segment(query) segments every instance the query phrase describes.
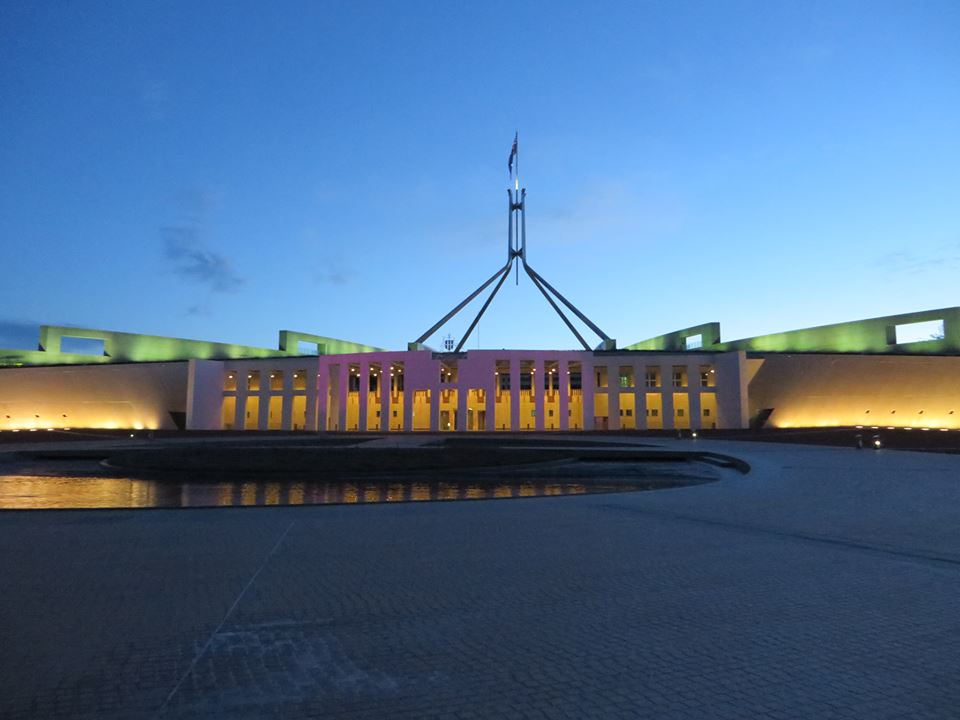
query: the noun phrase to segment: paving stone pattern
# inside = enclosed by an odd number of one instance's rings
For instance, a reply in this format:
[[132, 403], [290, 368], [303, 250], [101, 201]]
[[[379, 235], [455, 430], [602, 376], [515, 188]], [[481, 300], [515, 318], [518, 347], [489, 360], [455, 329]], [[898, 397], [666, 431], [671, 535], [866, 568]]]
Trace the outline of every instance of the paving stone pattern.
[[659, 492], [463, 503], [203, 510], [21, 512], [0, 514], [0, 566], [5, 580], [0, 608], [0, 717], [7, 718], [724, 718], [958, 718], [960, 705], [960, 457], [737, 443], [700, 444], [746, 458], [755, 468], [747, 477], [723, 470], [719, 483]]

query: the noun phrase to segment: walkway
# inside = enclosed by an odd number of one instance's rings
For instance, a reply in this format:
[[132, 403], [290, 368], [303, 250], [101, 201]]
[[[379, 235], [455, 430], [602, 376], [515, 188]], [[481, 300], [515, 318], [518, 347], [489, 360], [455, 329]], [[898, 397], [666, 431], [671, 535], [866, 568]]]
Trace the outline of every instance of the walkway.
[[725, 471], [721, 483], [661, 492], [487, 502], [231, 510], [0, 513], [0, 566], [4, 583], [0, 617], [0, 717], [110, 718], [303, 717], [344, 718], [957, 718], [960, 697], [960, 456], [697, 440], [697, 447], [740, 455], [755, 467], [747, 477]]

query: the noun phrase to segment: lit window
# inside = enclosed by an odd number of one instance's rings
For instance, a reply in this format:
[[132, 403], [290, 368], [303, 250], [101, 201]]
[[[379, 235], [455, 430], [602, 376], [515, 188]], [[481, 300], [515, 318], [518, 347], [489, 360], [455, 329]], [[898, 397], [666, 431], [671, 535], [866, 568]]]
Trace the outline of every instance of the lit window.
[[678, 388], [682, 388], [687, 387], [687, 372], [685, 366], [673, 366], [672, 379], [673, 387]]

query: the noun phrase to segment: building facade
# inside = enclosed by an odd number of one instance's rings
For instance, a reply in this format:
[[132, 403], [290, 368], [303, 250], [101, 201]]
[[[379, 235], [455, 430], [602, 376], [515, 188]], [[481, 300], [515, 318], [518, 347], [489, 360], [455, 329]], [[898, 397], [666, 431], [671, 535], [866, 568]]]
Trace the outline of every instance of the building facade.
[[[647, 340], [622, 350], [476, 350], [460, 353], [415, 349], [392, 351], [311, 334], [281, 331], [278, 350], [86, 329], [41, 326], [38, 350], [0, 352], [0, 432], [98, 428], [346, 432], [458, 432], [733, 429], [752, 426], [789, 427], [867, 426], [960, 429], [960, 307], [801, 330], [722, 344], [717, 323], [709, 323]], [[94, 341], [98, 347], [80, 352], [63, 345], [71, 337]]]

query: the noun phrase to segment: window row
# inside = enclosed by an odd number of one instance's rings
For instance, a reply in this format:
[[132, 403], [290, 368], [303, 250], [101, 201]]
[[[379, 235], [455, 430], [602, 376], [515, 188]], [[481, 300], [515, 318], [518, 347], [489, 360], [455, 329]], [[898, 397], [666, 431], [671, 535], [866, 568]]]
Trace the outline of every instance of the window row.
[[[255, 370], [247, 371], [246, 378], [241, 381], [239, 371], [229, 370], [224, 375], [224, 391], [237, 391], [238, 385], [243, 384], [247, 391], [259, 391], [261, 387], [261, 370]], [[267, 379], [269, 390], [284, 391], [285, 374], [283, 370], [271, 370]], [[292, 390], [307, 390], [307, 369], [297, 369], [292, 376]]]

